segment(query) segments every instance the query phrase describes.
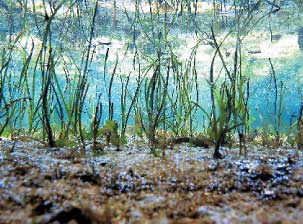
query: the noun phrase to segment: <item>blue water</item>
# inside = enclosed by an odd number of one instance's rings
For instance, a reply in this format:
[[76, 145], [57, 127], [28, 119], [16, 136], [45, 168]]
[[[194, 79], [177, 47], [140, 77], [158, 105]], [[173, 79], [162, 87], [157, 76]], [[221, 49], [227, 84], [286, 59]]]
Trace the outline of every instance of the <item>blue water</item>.
[[[252, 80], [251, 85], [250, 97], [249, 104], [250, 109], [252, 118], [252, 127], [256, 128], [260, 128], [264, 127], [270, 129], [275, 128], [275, 124], [277, 121], [277, 116], [276, 116], [279, 112], [279, 103], [282, 99], [281, 116], [281, 122], [283, 130], [287, 130], [291, 123], [295, 121], [297, 118], [300, 108], [302, 96], [302, 83], [299, 71], [302, 67], [298, 60], [282, 71], [278, 71], [276, 75], [278, 91], [277, 103], [276, 112], [275, 111], [275, 91], [274, 82], [272, 76], [269, 74], [264, 77], [256, 77]], [[281, 81], [284, 87], [284, 92], [281, 94]]]
[[[277, 95], [276, 112], [275, 109], [275, 87], [273, 78], [270, 73], [263, 76], [250, 78], [249, 104], [250, 116], [250, 124], [251, 128], [264, 128], [269, 131], [274, 131], [278, 128], [282, 131], [288, 131], [289, 126], [296, 120], [300, 109], [301, 101], [302, 84], [300, 74], [300, 70], [303, 66], [299, 63], [301, 59], [297, 59], [286, 68], [276, 71]], [[210, 111], [211, 102], [210, 99], [210, 88], [205, 78], [201, 78], [199, 82], [199, 103], [206, 111]], [[114, 82], [113, 86], [112, 97], [114, 104], [114, 119], [119, 121], [121, 113], [120, 104], [121, 84], [117, 77]], [[196, 114], [194, 114], [195, 119], [194, 126], [197, 130], [201, 130], [202, 123], [207, 124], [207, 119], [199, 109]], [[107, 119], [107, 95], [103, 93], [104, 113], [103, 118]], [[107, 90], [104, 83], [96, 87], [95, 91], [105, 93]], [[135, 82], [130, 82], [129, 90], [134, 94]], [[281, 119], [281, 127], [277, 127], [278, 123], [278, 118], [279, 112]], [[195, 99], [195, 89], [193, 92], [192, 99]], [[132, 117], [130, 120], [130, 124], [134, 123]], [[283, 90], [281, 93], [281, 85], [283, 85]], [[282, 100], [281, 106], [280, 105], [280, 100]]]
[[[276, 78], [278, 87], [277, 108], [275, 113], [275, 91], [273, 78], [269, 73], [263, 76], [253, 77], [250, 78], [249, 104], [250, 116], [250, 127], [253, 129], [265, 128], [266, 130], [274, 132], [277, 128], [277, 116], [279, 112], [279, 103], [282, 99], [281, 116], [281, 124], [280, 131], [288, 131], [289, 127], [297, 118], [301, 102], [302, 83], [300, 81], [300, 70], [303, 66], [299, 63], [301, 59], [296, 59], [288, 66], [276, 71]], [[82, 118], [87, 127], [89, 127], [93, 105], [95, 105], [97, 96], [101, 94], [101, 100], [103, 108], [102, 119], [103, 124], [108, 118], [108, 89], [109, 77], [103, 78], [103, 74], [91, 70], [89, 78], [89, 90]], [[121, 118], [121, 110], [120, 99], [122, 88], [121, 81], [118, 75], [115, 76], [112, 88], [112, 102], [114, 103], [113, 118], [119, 122]], [[211, 104], [210, 97], [210, 89], [206, 78], [199, 78], [199, 103], [206, 111], [210, 111]], [[194, 120], [193, 126], [195, 130], [201, 130], [207, 128], [208, 121], [202, 111], [197, 109], [197, 113], [193, 114]], [[130, 94], [134, 95], [136, 84], [135, 79], [131, 78], [128, 89]], [[25, 114], [20, 124], [23, 128], [27, 126], [27, 119]], [[36, 93], [39, 94], [40, 83], [40, 79], [36, 78], [36, 83], [37, 89]], [[63, 90], [65, 83], [65, 78], [58, 76]], [[139, 102], [139, 106], [144, 107], [144, 98], [142, 93]], [[134, 112], [133, 110], [129, 122], [129, 126], [134, 123], [133, 118]], [[12, 65], [11, 70], [17, 73], [18, 69]], [[283, 83], [284, 89], [283, 93], [280, 92], [281, 83]], [[195, 91], [193, 91], [192, 99], [195, 100]], [[37, 94], [35, 101], [38, 102], [39, 97]], [[129, 106], [130, 100], [128, 97], [127, 103]], [[168, 114], [171, 115], [171, 112], [168, 108]], [[16, 92], [16, 98], [20, 93]], [[173, 121], [174, 117], [168, 118]], [[53, 118], [56, 119], [57, 115]]]
[[[277, 66], [276, 71], [276, 81], [278, 89], [276, 112], [275, 109], [275, 87], [272, 74], [263, 74], [259, 76], [250, 75], [249, 107], [250, 115], [250, 125], [253, 129], [258, 128], [264, 128], [270, 131], [280, 130], [287, 131], [290, 124], [296, 120], [297, 118], [301, 103], [303, 90], [302, 87], [303, 80], [302, 75], [303, 68], [302, 61], [303, 58], [302, 53], [298, 57], [285, 59], [285, 65]], [[109, 75], [113, 68], [113, 62], [108, 63], [105, 80], [103, 77], [103, 70], [104, 54], [99, 54], [90, 68], [89, 77], [88, 81], [90, 85], [82, 117], [85, 124], [89, 126], [92, 108], [96, 102], [97, 97], [100, 93], [103, 107], [102, 122], [103, 124], [108, 117], [108, 91]], [[115, 30], [116, 34], [112, 34], [110, 22], [103, 11], [100, 11], [99, 23], [96, 29], [100, 36], [112, 36], [116, 35], [115, 39], [127, 41], [132, 45], [132, 38], [137, 39], [137, 34], [133, 38], [132, 30], [127, 23], [120, 24], [122, 30]], [[114, 79], [112, 90], [112, 102], [114, 103], [113, 118], [119, 122], [121, 118], [121, 109], [120, 100], [122, 84], [118, 75]], [[207, 77], [199, 77], [199, 103], [206, 111], [210, 111], [211, 104], [210, 99], [210, 88], [207, 82]], [[201, 130], [206, 127], [208, 122], [205, 115], [200, 109], [192, 116], [195, 118], [194, 129]], [[21, 70], [20, 64], [23, 62], [18, 61], [20, 57], [16, 53], [14, 63], [9, 65], [9, 70], [12, 75], [17, 77]], [[4, 41], [9, 31], [6, 25], [6, 17], [0, 15], [0, 40]], [[40, 75], [37, 71], [35, 104], [39, 103], [38, 102], [41, 84]], [[142, 45], [142, 51], [146, 51], [145, 54], [153, 54], [155, 49], [150, 47], [148, 41]], [[26, 128], [28, 119], [26, 115], [15, 118], [20, 121], [19, 127]], [[129, 94], [134, 95], [136, 84], [135, 79], [132, 77], [129, 84]], [[80, 60], [82, 52], [77, 52], [70, 49], [67, 53]], [[58, 77], [62, 90], [66, 82], [64, 75], [58, 73]], [[17, 89], [13, 94], [12, 100], [27, 94]], [[298, 27], [287, 26], [289, 27], [281, 27], [281, 34], [284, 28], [288, 33], [296, 31]], [[279, 30], [280, 25], [279, 20], [283, 21], [283, 18], [275, 18], [279, 16], [274, 14], [273, 18], [277, 19], [278, 22], [272, 24], [275, 29]], [[252, 61], [251, 64], [252, 69], [259, 66], [264, 66], [264, 63], [260, 63], [261, 58], [256, 61]], [[20, 21], [17, 16], [14, 21], [15, 26], [12, 32], [17, 32]], [[73, 30], [69, 38], [76, 40], [79, 30]], [[172, 35], [176, 35], [184, 31], [176, 26]], [[56, 45], [64, 49], [66, 43], [57, 41]], [[267, 32], [268, 27], [261, 23], [262, 32]], [[142, 96], [139, 101], [139, 106], [143, 107], [145, 103]], [[132, 113], [129, 121], [129, 125], [133, 125], [133, 117], [134, 113]], [[277, 118], [280, 111], [281, 127], [277, 127], [279, 121]], [[192, 99], [195, 100], [195, 90], [192, 91]], [[103, 21], [101, 16], [105, 16], [109, 21]], [[33, 34], [38, 32], [34, 29], [29, 31]], [[56, 115], [51, 118], [55, 121], [58, 119]], [[9, 87], [5, 85], [5, 95]], [[283, 84], [283, 94], [279, 89]], [[129, 105], [131, 99], [127, 98], [127, 104]], [[194, 31], [189, 28], [185, 33]], [[29, 76], [31, 77], [32, 70], [29, 70]], [[168, 119], [175, 120], [174, 116]], [[70, 95], [66, 94], [66, 100]], [[20, 103], [16, 106], [23, 106]], [[11, 96], [6, 96], [7, 100]], [[279, 107], [280, 100], [282, 106]]]

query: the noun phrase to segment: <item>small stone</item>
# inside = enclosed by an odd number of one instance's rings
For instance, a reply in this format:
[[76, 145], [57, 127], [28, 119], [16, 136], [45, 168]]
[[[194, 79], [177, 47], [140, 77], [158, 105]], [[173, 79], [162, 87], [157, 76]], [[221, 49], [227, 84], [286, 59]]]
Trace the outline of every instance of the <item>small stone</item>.
[[132, 210], [130, 213], [130, 216], [134, 218], [141, 218], [142, 217], [142, 213], [140, 211], [136, 210]]
[[216, 171], [218, 167], [219, 166], [217, 161], [211, 161], [209, 164], [207, 169], [209, 170], [207, 171]]
[[263, 193], [264, 193], [265, 196], [270, 196], [274, 195], [274, 191], [267, 189], [265, 189]]
[[297, 195], [299, 197], [303, 197], [303, 188], [302, 186], [299, 190], [298, 188]]
[[256, 167], [254, 171], [255, 171], [256, 175], [256, 178], [258, 178], [262, 180], [262, 181], [266, 181], [272, 178], [273, 176], [272, 170], [271, 167], [270, 167], [266, 165], [261, 165], [257, 167]]
[[292, 165], [296, 163], [296, 158], [293, 157], [295, 156], [288, 156], [287, 161], [290, 165]]
[[151, 194], [146, 194], [146, 196], [145, 194], [139, 202], [138, 200], [138, 204], [141, 206], [146, 206], [158, 204], [161, 204], [165, 199], [164, 197]]
[[197, 215], [200, 216], [204, 216], [209, 215], [209, 208], [205, 206], [200, 206], [197, 210]]

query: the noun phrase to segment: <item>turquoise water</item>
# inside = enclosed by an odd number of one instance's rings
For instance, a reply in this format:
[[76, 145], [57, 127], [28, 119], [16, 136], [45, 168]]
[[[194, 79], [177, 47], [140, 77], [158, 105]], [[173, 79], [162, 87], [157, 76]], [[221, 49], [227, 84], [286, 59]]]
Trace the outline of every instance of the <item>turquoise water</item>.
[[[258, 128], [256, 127], [269, 126], [274, 126], [276, 120], [276, 116], [279, 112], [279, 104], [282, 99], [281, 117], [282, 125], [283, 125], [282, 130], [286, 130], [297, 118], [300, 108], [302, 96], [302, 83], [298, 80], [300, 80], [299, 70], [303, 66], [297, 62], [297, 64], [295, 64], [291, 67], [282, 71], [279, 71], [276, 75], [277, 82], [278, 88], [277, 111], [275, 114], [275, 92], [274, 83], [273, 79], [270, 74], [263, 77], [257, 77], [252, 81], [251, 86], [251, 91], [249, 103], [251, 112], [251, 115], [254, 119], [252, 126]], [[283, 83], [284, 90], [281, 94], [281, 82]]]
[[[119, 58], [119, 68], [113, 82], [112, 91], [113, 111], [113, 118], [119, 122], [121, 118], [121, 100], [122, 86], [120, 76], [127, 77], [132, 66], [132, 58], [135, 51], [140, 54], [143, 68], [155, 55], [156, 51], [155, 43], [149, 41], [144, 32], [155, 32], [164, 28], [164, 23], [150, 24], [146, 23], [146, 30], [141, 30], [140, 25], [133, 26], [129, 23], [123, 10], [117, 12], [117, 25], [113, 27], [112, 10], [102, 6], [98, 12], [93, 48], [96, 52], [89, 67], [88, 83], [89, 87], [82, 118], [85, 124], [89, 125], [91, 118], [91, 111], [95, 104], [98, 95], [100, 94], [103, 107], [102, 124], [108, 117], [108, 92], [110, 76], [116, 59]], [[264, 128], [270, 131], [278, 129], [285, 131], [297, 118], [301, 103], [302, 95], [302, 52], [289, 57], [273, 59], [278, 93], [275, 101], [275, 83], [271, 72], [267, 70], [261, 74], [255, 75], [253, 70], [262, 67], [270, 67], [266, 58], [261, 59], [252, 57], [247, 59], [251, 74], [246, 74], [250, 79], [249, 99], [250, 125], [253, 129], [258, 128]], [[54, 49], [57, 53], [57, 75], [61, 90], [65, 88], [67, 75], [61, 67], [70, 68], [70, 80], [73, 75], [77, 77], [79, 73], [75, 67], [84, 65], [81, 58], [87, 45], [87, 36], [89, 29], [89, 22], [84, 17], [82, 30], [77, 28], [78, 24], [70, 18], [61, 23], [57, 22], [52, 28], [52, 36]], [[188, 20], [179, 19], [175, 24], [168, 24], [171, 47], [175, 52], [182, 51], [186, 54], [187, 46], [185, 42], [189, 42], [196, 31], [195, 26], [205, 29], [211, 24], [211, 18], [209, 12], [197, 16], [202, 22], [198, 24], [191, 23], [187, 26]], [[284, 14], [276, 14], [271, 17], [271, 29], [283, 37], [289, 35], [295, 36], [300, 27], [300, 17], [285, 16]], [[20, 14], [3, 14], [0, 18], [1, 47], [6, 47], [5, 42], [9, 34], [15, 35], [23, 29]], [[198, 68], [202, 67], [198, 80], [199, 104], [206, 111], [210, 111], [210, 87], [208, 83], [208, 68], [204, 69], [204, 61], [197, 63]], [[24, 49], [13, 54], [13, 59], [8, 68], [13, 80], [17, 80], [22, 68], [22, 57], [28, 56], [29, 52]], [[38, 18], [42, 19], [37, 27], [28, 26], [24, 36], [30, 46], [31, 38], [39, 39], [39, 33], [43, 27], [43, 18]], [[193, 116], [195, 118], [194, 127], [197, 131], [203, 129], [203, 125], [208, 123], [202, 111], [198, 110]], [[5, 83], [3, 89], [7, 99], [21, 97], [27, 94], [24, 90], [15, 89], [10, 96], [7, 95], [11, 87]], [[136, 78], [138, 74], [138, 69], [133, 69], [127, 94], [134, 95], [136, 86]], [[34, 103], [38, 104], [41, 84], [40, 73], [36, 72], [35, 82], [36, 86]], [[266, 21], [255, 27], [255, 35], [268, 34], [268, 21]], [[23, 128], [27, 125], [28, 118], [25, 113], [24, 116], [15, 118], [20, 121], [19, 126]], [[231, 29], [235, 24], [233, 18], [221, 29]], [[108, 47], [110, 51], [110, 55], [104, 72], [105, 53]], [[29, 84], [33, 76], [33, 63], [31, 63], [28, 74]], [[27, 18], [27, 23], [33, 25], [33, 15], [29, 14]], [[82, 10], [85, 15], [89, 15], [91, 9], [83, 6]], [[287, 6], [288, 13], [297, 10], [292, 4]], [[144, 92], [138, 102], [139, 106], [144, 105]], [[128, 125], [133, 125], [134, 110], [132, 111]], [[53, 110], [56, 110], [55, 96], [52, 96]], [[191, 98], [195, 99], [196, 90], [193, 88]], [[171, 114], [169, 102], [167, 104], [167, 113]], [[160, 39], [163, 33], [159, 32], [156, 38]], [[65, 92], [65, 98], [70, 97], [69, 92]], [[174, 87], [170, 84], [169, 91], [173, 91]], [[127, 105], [130, 104], [131, 99], [127, 97]], [[280, 115], [281, 127], [277, 127], [279, 120]], [[28, 106], [20, 103], [17, 107]], [[57, 115], [53, 115], [54, 120], [58, 119]], [[163, 47], [161, 40], [158, 46]], [[167, 119], [175, 120], [175, 116]], [[209, 55], [203, 57], [212, 57], [211, 52]], [[128, 16], [134, 16], [130, 11]], [[249, 46], [253, 51], [255, 46]], [[283, 92], [280, 91], [283, 84]], [[62, 62], [67, 58], [65, 64]], [[39, 43], [35, 47], [39, 48]], [[244, 67], [244, 71], [249, 70]]]

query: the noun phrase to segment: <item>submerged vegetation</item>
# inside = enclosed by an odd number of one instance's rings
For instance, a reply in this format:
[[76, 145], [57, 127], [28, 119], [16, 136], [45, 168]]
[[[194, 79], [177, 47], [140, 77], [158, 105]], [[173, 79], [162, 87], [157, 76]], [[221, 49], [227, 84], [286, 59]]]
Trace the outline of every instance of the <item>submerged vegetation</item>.
[[[284, 184], [291, 179], [291, 184], [297, 188], [288, 194], [302, 197], [302, 186], [293, 178], [290, 170], [301, 169], [302, 161], [296, 165], [295, 159], [301, 154], [303, 139], [302, 51], [303, 47], [302, 2], [297, 0], [215, 1], [187, 0], [90, 0], [30, 0], [0, 0], [0, 135], [5, 153], [0, 155], [0, 162], [13, 160], [16, 145], [21, 154], [15, 155], [24, 162], [20, 141], [25, 139], [43, 146], [51, 152], [46, 159], [66, 159], [68, 163], [84, 163], [85, 169], [93, 169], [86, 174], [75, 174], [69, 171], [61, 175], [52, 170], [52, 179], [59, 175], [63, 179], [74, 178], [97, 185], [104, 185], [106, 180], [99, 181], [96, 169], [101, 169], [101, 163], [88, 168], [90, 162], [80, 160], [93, 157], [92, 164], [97, 157], [112, 153], [116, 156], [132, 154], [129, 148], [148, 147], [150, 153], [168, 162], [163, 164], [161, 174], [169, 175], [163, 171], [170, 168], [174, 150], [178, 156], [179, 147], [184, 143], [193, 148], [212, 150], [212, 159], [226, 159], [223, 165], [218, 161], [204, 163], [203, 171], [221, 170], [224, 176], [229, 168], [235, 176], [232, 183], [220, 187], [217, 180], [216, 190], [221, 193], [248, 189], [258, 196], [280, 196], [267, 189], [275, 181]], [[134, 186], [124, 190], [119, 188], [130, 178], [130, 186], [145, 178], [143, 173], [140, 178], [130, 169], [120, 177], [118, 172], [115, 180], [110, 179], [102, 193], [112, 195], [116, 192], [140, 191]], [[285, 160], [266, 158], [265, 163], [255, 147], [268, 149], [287, 148], [294, 152], [294, 156], [287, 155]], [[193, 190], [189, 182], [178, 188], [175, 181], [169, 180], [164, 185], [165, 191], [199, 191], [205, 187], [196, 183]], [[152, 172], [150, 182], [141, 185], [150, 191], [162, 192], [157, 186], [156, 174]], [[233, 161], [226, 165], [228, 159], [235, 159], [235, 152], [239, 148], [238, 154], [241, 159], [252, 156], [255, 163]], [[109, 205], [101, 213], [111, 216], [95, 223], [108, 223], [115, 215]], [[190, 210], [191, 218], [202, 218], [200, 212]], [[76, 206], [72, 206], [71, 213], [87, 213]], [[193, 172], [186, 180], [196, 182]], [[279, 162], [283, 163], [283, 175], [279, 173]], [[62, 148], [69, 152], [55, 153]], [[180, 168], [174, 167], [171, 171], [177, 173]], [[282, 199], [288, 193], [283, 188]], [[141, 169], [149, 172], [148, 165]], [[251, 185], [244, 187], [246, 179]], [[196, 164], [199, 159], [189, 159]], [[86, 216], [81, 221], [89, 223]], [[48, 221], [36, 223], [51, 223], [55, 220]], [[178, 215], [171, 214], [174, 221]], [[120, 152], [111, 152], [112, 148]], [[6, 184], [0, 182], [0, 188]], [[107, 167], [102, 172], [109, 172]], [[255, 179], [258, 183], [252, 186]], [[227, 151], [234, 156], [229, 157]]]
[[[240, 142], [240, 153], [246, 153], [247, 140], [252, 133], [259, 129], [267, 135], [275, 135], [277, 143], [285, 134], [290, 141], [296, 141], [299, 147], [300, 136], [299, 123], [301, 119], [299, 106], [294, 107], [291, 115], [286, 113], [284, 104], [285, 88], [284, 81], [278, 78], [273, 60], [269, 54], [268, 59], [270, 72], [272, 91], [268, 92], [267, 100], [258, 99], [268, 106], [268, 113], [251, 107], [257, 107], [256, 103], [250, 103], [250, 97], [258, 97], [258, 92], [251, 93], [250, 85], [256, 86], [247, 54], [263, 54], [257, 50], [246, 50], [248, 45], [246, 41], [258, 26], [263, 33], [269, 32], [271, 42], [281, 39], [281, 34], [273, 34], [277, 28], [274, 20], [284, 19], [283, 14], [301, 10], [299, 4], [287, 5], [281, 10], [281, 4], [261, 0], [250, 4], [246, 2], [216, 2], [212, 3], [197, 1], [135, 1], [127, 3], [116, 1], [66, 1], [55, 2], [45, 1], [19, 1], [15, 3], [1, 0], [2, 25], [8, 29], [2, 31], [1, 74], [1, 125], [0, 134], [4, 136], [27, 135], [46, 141], [51, 148], [63, 142], [77, 141], [85, 152], [86, 140], [93, 139], [94, 145], [99, 137], [105, 136], [97, 130], [111, 120], [117, 122], [123, 143], [130, 126], [136, 128], [135, 135], [144, 133], [148, 140], [153, 151], [162, 139], [157, 133], [164, 132], [173, 138], [205, 136], [215, 147], [214, 158], [223, 158], [219, 151], [221, 146], [237, 135]], [[179, 49], [184, 47], [178, 34], [190, 35], [191, 48], [188, 55], [180, 55]], [[208, 50], [209, 67], [205, 69], [199, 65], [201, 50], [204, 46]], [[272, 124], [267, 123], [265, 116], [273, 117]], [[265, 22], [269, 22], [269, 31], [264, 26]], [[301, 92], [300, 84], [297, 91]], [[299, 35], [298, 43], [301, 47]], [[299, 96], [297, 102], [301, 101]]]

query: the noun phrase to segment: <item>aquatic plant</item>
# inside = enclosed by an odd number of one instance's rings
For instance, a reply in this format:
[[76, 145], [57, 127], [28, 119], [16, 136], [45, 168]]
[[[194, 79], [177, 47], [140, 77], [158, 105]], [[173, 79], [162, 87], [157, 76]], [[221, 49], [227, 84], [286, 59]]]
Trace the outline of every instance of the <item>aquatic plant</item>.
[[[17, 8], [23, 12], [19, 17], [7, 13], [7, 20], [12, 22], [9, 27], [6, 43], [1, 53], [0, 70], [0, 134], [9, 133], [13, 135], [26, 134], [45, 140], [49, 146], [68, 144], [78, 142], [83, 151], [87, 144], [86, 140], [91, 138], [95, 149], [103, 134], [109, 144], [119, 146], [126, 142], [128, 127], [133, 126], [135, 135], [148, 138], [152, 149], [168, 147], [167, 140], [183, 138], [189, 143], [202, 136], [215, 145], [214, 158], [221, 158], [219, 151], [221, 146], [238, 136], [241, 154], [246, 154], [251, 121], [249, 104], [251, 79], [243, 68], [243, 57], [248, 64], [248, 56], [243, 54], [242, 44], [252, 28], [265, 18], [275, 20], [270, 15], [278, 10], [275, 3], [269, 4], [271, 8], [259, 12], [260, 0], [254, 6], [243, 2], [230, 5], [226, 2], [214, 2], [207, 12], [200, 13], [201, 6], [198, 1], [149, 1], [145, 3], [135, 0], [134, 9], [123, 8], [117, 0], [113, 2], [112, 8], [103, 6], [101, 2], [73, 1], [63, 0], [56, 3], [45, 0], [29, 4], [25, 1], [11, 2], [5, 11]], [[264, 142], [270, 141], [273, 133], [277, 140], [283, 137], [285, 128], [283, 117], [285, 112], [284, 99], [287, 90], [283, 82], [279, 82], [271, 59], [269, 58], [273, 96], [270, 100], [270, 107], [274, 107], [272, 127], [264, 122]], [[208, 51], [213, 55], [208, 78], [199, 73], [199, 48], [203, 45], [209, 45]], [[175, 36], [176, 26], [182, 34], [192, 33], [193, 47], [182, 59], [178, 48], [184, 44]], [[290, 124], [289, 133], [297, 135], [298, 148], [300, 144], [299, 115], [297, 121]], [[108, 139], [105, 129], [107, 122], [118, 120], [116, 128], [109, 131], [116, 141]], [[128, 41], [116, 54], [111, 48], [114, 43]], [[233, 10], [229, 17], [219, 14], [223, 10]], [[16, 29], [14, 21], [21, 17], [21, 22]], [[123, 68], [125, 61], [131, 65], [127, 70]], [[102, 40], [103, 36], [108, 37], [107, 41]], [[297, 124], [297, 133], [293, 132]], [[273, 34], [270, 29], [271, 39]]]
[[[7, 46], [11, 46], [8, 49], [4, 48], [2, 49], [1, 56], [0, 80], [0, 119], [4, 122], [1, 122], [0, 127], [0, 134], [1, 136], [13, 118], [18, 107], [18, 103], [27, 100], [31, 100], [31, 97], [27, 95], [23, 96], [19, 96], [12, 93], [20, 89], [21, 85], [13, 86], [12, 76], [9, 71], [10, 67], [10, 63], [12, 62], [13, 58], [13, 53], [14, 47], [17, 43], [22, 34], [23, 33], [19, 33], [15, 39], [9, 38], [8, 41]], [[28, 64], [31, 58], [31, 54], [26, 60], [26, 62], [22, 70], [23, 71], [20, 76], [20, 81], [21, 83], [24, 79]]]
[[[140, 88], [142, 84], [142, 81], [140, 75], [140, 65], [139, 68], [139, 74], [137, 78], [136, 85], [133, 95], [131, 93], [129, 89], [129, 83], [131, 74], [128, 75], [125, 82], [124, 83], [122, 77], [121, 80], [121, 84], [122, 82], [121, 91], [121, 139], [124, 143], [126, 141], [125, 136], [126, 130], [131, 114], [131, 113], [136, 105], [140, 91]], [[136, 114], [135, 116], [135, 127], [136, 131], [134, 132], [138, 135], [141, 135], [139, 129], [142, 127], [138, 127], [138, 117], [136, 119]], [[129, 105], [128, 102], [128, 98], [130, 101]]]
[[92, 146], [93, 150], [96, 150], [97, 148], [97, 138], [100, 133], [99, 134], [99, 129], [101, 121], [102, 115], [102, 109], [101, 94], [99, 94], [93, 113], [91, 120], [90, 129], [91, 127], [92, 141]]
[[274, 120], [274, 130], [276, 137], [276, 141], [278, 146], [280, 145], [279, 141], [280, 141], [281, 134], [282, 130], [281, 131], [282, 125], [281, 121], [282, 122], [281, 118], [283, 113], [283, 100], [285, 93], [285, 87], [282, 80], [278, 84], [278, 82], [273, 64], [270, 58], [269, 57], [269, 61], [271, 69], [271, 79], [274, 85], [274, 113], [273, 115], [275, 119]]
[[[153, 149], [155, 146], [156, 140], [155, 138], [156, 130], [159, 126], [160, 123], [163, 118], [163, 112], [167, 98], [168, 85], [168, 81], [170, 74], [170, 68], [168, 64], [167, 70], [165, 76], [161, 73], [161, 57], [159, 51], [157, 60], [152, 65], [153, 73], [151, 78], [145, 78], [144, 85], [144, 98], [146, 103], [144, 106], [144, 110], [146, 110], [146, 118], [142, 122], [142, 127], [148, 137]], [[141, 115], [142, 118], [145, 115]]]
[[116, 150], [120, 150], [120, 148], [121, 141], [120, 137], [118, 133], [118, 123], [115, 121], [111, 120], [107, 120], [104, 125], [101, 129], [101, 132], [103, 136], [105, 139], [107, 145], [112, 144], [118, 149]]
[[186, 62], [184, 70], [182, 69], [183, 64], [178, 60], [176, 55], [172, 51], [170, 52], [171, 56], [170, 56], [172, 67], [173, 72], [173, 77], [171, 82], [174, 87], [169, 93], [168, 95], [170, 110], [168, 111], [170, 119], [167, 119], [167, 123], [168, 129], [172, 131], [173, 135], [176, 137], [193, 135], [193, 117], [196, 111], [197, 107], [199, 103], [199, 92], [197, 73], [195, 66], [196, 55], [196, 48], [194, 48], [191, 53], [191, 55], [187, 62]]
[[[226, 134], [230, 132], [234, 129], [244, 124], [240, 113], [245, 105], [240, 103], [245, 101], [245, 94], [243, 94], [243, 87], [244, 79], [238, 71], [238, 58], [237, 58], [239, 46], [240, 43], [238, 41], [235, 49], [234, 66], [231, 73], [228, 69], [225, 61], [220, 50], [223, 43], [230, 34], [229, 32], [220, 44], [217, 42], [213, 28], [212, 29], [212, 36], [216, 50], [212, 62], [210, 72], [210, 76], [209, 80], [211, 95], [211, 102], [212, 104], [210, 118], [210, 128], [208, 132], [210, 137], [215, 143], [214, 158], [223, 158], [219, 150], [222, 144], [225, 142]], [[225, 73], [225, 77], [219, 88], [216, 86], [216, 82], [214, 78], [214, 67], [215, 59], [218, 54], [222, 63]]]
[[296, 139], [297, 147], [300, 151], [302, 149], [303, 141], [303, 123], [302, 119], [303, 113], [303, 102], [301, 102], [301, 105], [300, 110], [298, 115], [297, 124], [297, 132]]

